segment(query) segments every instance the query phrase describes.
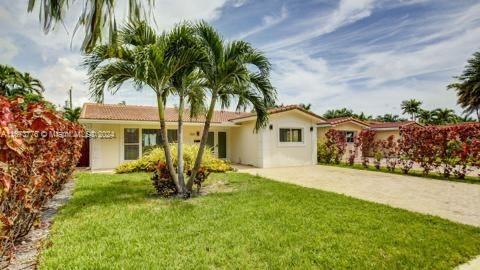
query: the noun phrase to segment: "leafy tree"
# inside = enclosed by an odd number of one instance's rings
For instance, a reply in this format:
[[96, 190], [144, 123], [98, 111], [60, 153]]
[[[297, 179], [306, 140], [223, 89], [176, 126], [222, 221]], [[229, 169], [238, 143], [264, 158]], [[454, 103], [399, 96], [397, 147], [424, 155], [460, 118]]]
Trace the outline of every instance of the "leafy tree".
[[79, 118], [80, 118], [81, 113], [81, 109], [80, 107], [72, 108], [66, 107], [64, 110], [64, 115], [63, 113], [64, 118], [72, 122], [73, 122], [77, 123]]
[[433, 109], [432, 114], [433, 120], [435, 124], [443, 124], [456, 123], [457, 121], [457, 117], [453, 110], [448, 108], [442, 109], [439, 108], [434, 110]]
[[423, 102], [413, 99], [409, 99], [411, 100], [406, 100], [402, 101], [401, 106], [403, 113], [404, 114], [408, 114], [411, 116], [411, 120], [414, 121], [415, 121], [417, 116], [419, 113], [421, 109], [420, 107], [422, 103]]
[[343, 108], [342, 108], [340, 109], [327, 110], [323, 115], [323, 117], [329, 119], [343, 117], [351, 117], [355, 115], [351, 109]]
[[0, 94], [5, 96], [10, 97], [17, 95], [24, 96], [28, 94], [32, 94], [41, 95], [42, 92], [44, 92], [44, 88], [42, 84], [38, 79], [34, 78], [28, 73], [24, 73], [20, 72], [12, 67], [7, 65], [0, 65]]
[[126, 81], [132, 80], [137, 91], [145, 87], [155, 91], [162, 137], [162, 144], [165, 154], [166, 164], [179, 193], [186, 194], [185, 184], [180, 182], [173, 164], [167, 133], [165, 118], [165, 105], [167, 97], [171, 93], [172, 81], [179, 71], [190, 65], [197, 63], [200, 56], [203, 52], [194, 47], [178, 49], [186, 33], [183, 29], [184, 25], [177, 25], [170, 32], [159, 35], [149, 26], [145, 22], [133, 21], [122, 28], [115, 43], [106, 45], [100, 45], [93, 48], [92, 52], [86, 56], [84, 64], [88, 67], [88, 71], [91, 95], [98, 102], [103, 102], [105, 88], [113, 93], [117, 92]]
[[468, 63], [463, 71], [462, 75], [454, 78], [458, 80], [458, 82], [448, 85], [448, 89], [454, 89], [457, 93], [458, 100], [457, 103], [463, 108], [465, 113], [469, 115], [476, 112], [478, 122], [480, 119], [480, 52], [474, 53], [472, 58], [468, 60]]
[[[115, 12], [122, 1], [116, 0], [82, 0], [83, 7], [74, 31], [74, 35], [78, 28], [82, 28], [85, 34], [82, 45], [82, 51], [87, 52], [91, 52], [95, 45], [102, 41], [106, 32], [108, 33], [107, 38], [112, 41], [117, 34], [117, 28]], [[39, 2], [39, 18], [45, 33], [52, 31], [58, 23], [63, 23], [67, 10], [80, 0], [28, 0], [27, 12], [32, 12]], [[147, 10], [153, 8], [155, 0], [128, 0], [128, 16], [130, 20], [139, 20], [147, 17]]]
[[276, 91], [270, 82], [269, 76], [271, 64], [265, 56], [259, 51], [252, 47], [249, 43], [242, 41], [237, 41], [225, 42], [219, 33], [212, 27], [205, 22], [201, 22], [196, 25], [196, 30], [202, 47], [202, 51], [205, 55], [207, 62], [200, 64], [200, 69], [205, 79], [205, 86], [209, 91], [210, 98], [199, 149], [193, 170], [187, 184], [187, 188], [191, 191], [195, 177], [200, 167], [206, 144], [211, 121], [215, 108], [218, 102], [222, 108], [230, 106], [234, 97], [237, 101], [236, 110], [244, 110], [251, 105], [256, 113], [256, 122], [255, 129], [257, 130], [267, 125], [268, 121], [268, 108], [270, 108], [275, 104], [276, 96]]

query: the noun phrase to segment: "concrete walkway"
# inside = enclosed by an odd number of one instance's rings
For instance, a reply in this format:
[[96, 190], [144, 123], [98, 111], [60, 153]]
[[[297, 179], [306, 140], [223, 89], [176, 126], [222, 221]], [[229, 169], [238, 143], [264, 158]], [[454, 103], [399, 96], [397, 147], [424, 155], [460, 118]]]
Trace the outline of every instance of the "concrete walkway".
[[457, 222], [476, 226], [480, 226], [480, 185], [427, 179], [423, 178], [343, 168], [316, 165], [314, 166], [261, 169], [242, 166], [236, 167], [239, 171], [261, 176], [283, 182], [291, 183], [312, 188], [335, 192], [366, 200], [385, 204], [421, 213], [434, 215]]

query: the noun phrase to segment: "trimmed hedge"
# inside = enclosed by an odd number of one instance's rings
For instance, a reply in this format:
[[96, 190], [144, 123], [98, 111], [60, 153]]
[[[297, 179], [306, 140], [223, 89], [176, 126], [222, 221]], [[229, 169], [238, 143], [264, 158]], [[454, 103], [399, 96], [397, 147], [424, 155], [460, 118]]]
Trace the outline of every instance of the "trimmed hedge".
[[47, 200], [60, 190], [62, 186], [71, 176], [80, 157], [84, 131], [81, 126], [63, 119], [61, 115], [54, 111], [45, 107], [44, 103], [35, 103], [25, 104], [22, 98], [10, 100], [0, 95], [0, 219], [0, 252], [3, 262], [12, 257], [15, 241], [28, 233], [31, 228], [38, 220], [40, 210]]
[[[370, 161], [369, 157], [373, 157], [374, 166], [380, 170], [382, 160], [385, 160], [388, 171], [394, 171], [397, 166], [405, 173], [409, 172], [414, 164], [418, 164], [423, 170], [423, 174], [426, 175], [435, 170], [442, 174], [446, 178], [453, 176], [459, 179], [464, 179], [469, 172], [476, 168], [480, 170], [480, 123], [472, 123], [463, 125], [449, 126], [405, 127], [400, 130], [401, 139], [396, 140], [391, 136], [385, 140], [375, 140], [375, 131], [369, 130], [365, 130], [359, 133], [355, 140], [355, 150], [349, 152], [348, 162], [352, 167], [358, 151], [361, 155], [363, 166], [367, 168]], [[323, 147], [327, 152], [322, 154], [324, 156], [331, 156], [339, 152], [335, 149], [341, 149], [345, 146], [343, 140], [329, 140], [337, 145], [326, 147], [328, 144], [323, 145], [319, 144], [319, 147]], [[327, 160], [319, 158], [319, 162], [328, 163], [332, 163], [333, 159]]]
[[[160, 162], [165, 163], [165, 157], [163, 148], [159, 147], [153, 149], [139, 159], [134, 161], [130, 161], [119, 165], [115, 170], [116, 173], [122, 173], [139, 172], [143, 171], [148, 172], [154, 172]], [[216, 158], [210, 148], [205, 150], [202, 161], [202, 168], [209, 172], [224, 172], [232, 170], [231, 165], [226, 161]], [[184, 166], [185, 172], [190, 171], [193, 167], [199, 147], [198, 145], [186, 145], [184, 147]], [[170, 147], [175, 168], [177, 164], [177, 144], [171, 144]]]

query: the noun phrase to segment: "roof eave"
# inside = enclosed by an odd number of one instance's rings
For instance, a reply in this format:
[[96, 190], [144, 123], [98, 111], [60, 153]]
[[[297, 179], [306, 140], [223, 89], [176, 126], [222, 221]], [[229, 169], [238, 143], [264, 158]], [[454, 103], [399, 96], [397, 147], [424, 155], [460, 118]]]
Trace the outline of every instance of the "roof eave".
[[[96, 119], [84, 118], [80, 118], [79, 121], [80, 124], [114, 124], [137, 125], [159, 125], [159, 121], [145, 120], [129, 120], [107, 119]], [[232, 127], [239, 126], [234, 123], [228, 122], [212, 122], [210, 126], [215, 126]], [[203, 126], [205, 122], [191, 122], [185, 121], [184, 124], [186, 126]], [[169, 124], [173, 124], [177, 125], [178, 121], [166, 121], [167, 125]]]

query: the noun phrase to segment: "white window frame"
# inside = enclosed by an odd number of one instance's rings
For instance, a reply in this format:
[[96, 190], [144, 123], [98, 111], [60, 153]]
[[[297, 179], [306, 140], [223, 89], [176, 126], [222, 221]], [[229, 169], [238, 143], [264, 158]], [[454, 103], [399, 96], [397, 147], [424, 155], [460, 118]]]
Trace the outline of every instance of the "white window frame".
[[[306, 142], [305, 141], [305, 134], [306, 130], [305, 127], [291, 126], [279, 126], [277, 129], [277, 140], [278, 146], [283, 147], [301, 147], [305, 146]], [[302, 134], [301, 135], [301, 142], [281, 142], [280, 139], [280, 130], [282, 129], [300, 129]]]

